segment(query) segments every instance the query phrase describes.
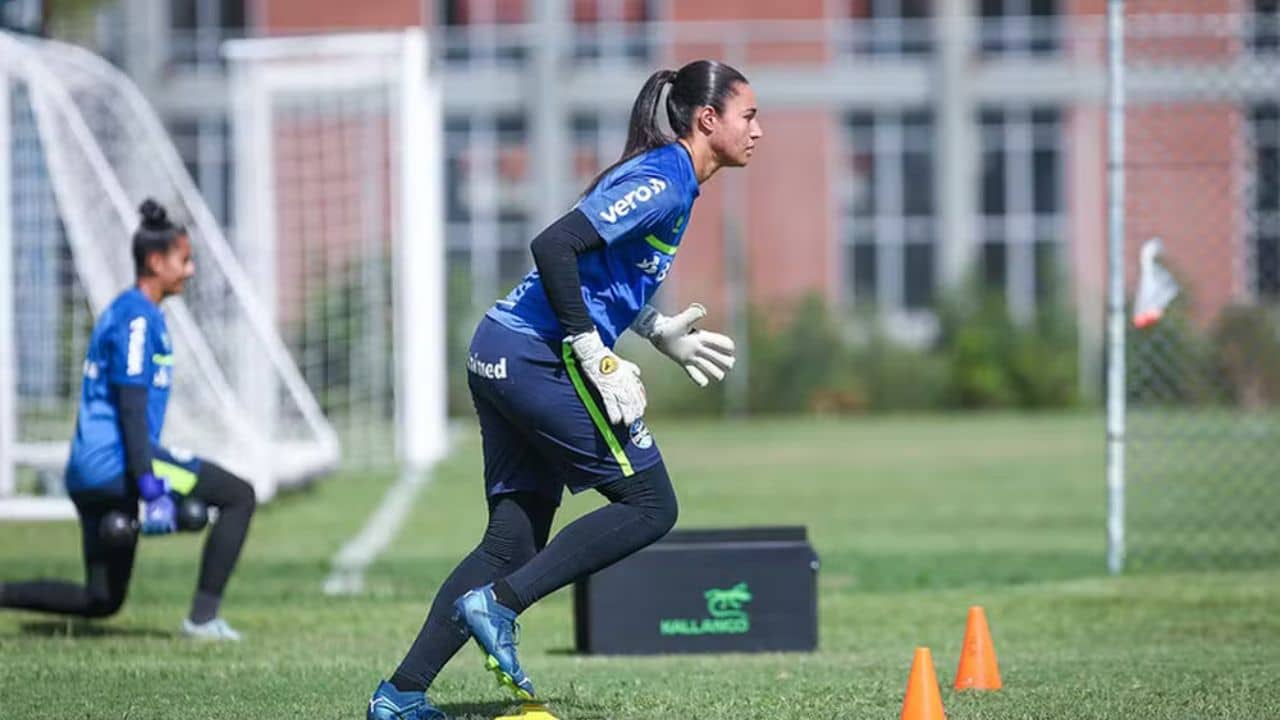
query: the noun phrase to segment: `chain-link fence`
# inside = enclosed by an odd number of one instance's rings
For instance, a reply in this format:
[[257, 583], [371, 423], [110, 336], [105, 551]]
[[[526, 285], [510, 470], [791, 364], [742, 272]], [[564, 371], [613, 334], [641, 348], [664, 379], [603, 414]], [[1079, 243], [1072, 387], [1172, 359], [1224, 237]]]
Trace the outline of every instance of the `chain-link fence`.
[[1139, 1], [1127, 3], [1123, 78], [1125, 90], [1125, 260], [1130, 291], [1144, 268], [1139, 247], [1157, 236], [1163, 245], [1162, 262], [1178, 283], [1179, 294], [1156, 324], [1128, 331], [1126, 486], [1125, 514], [1126, 568], [1261, 564], [1280, 560], [1280, 413], [1280, 314], [1276, 312], [1280, 281], [1280, 55], [1275, 3]]

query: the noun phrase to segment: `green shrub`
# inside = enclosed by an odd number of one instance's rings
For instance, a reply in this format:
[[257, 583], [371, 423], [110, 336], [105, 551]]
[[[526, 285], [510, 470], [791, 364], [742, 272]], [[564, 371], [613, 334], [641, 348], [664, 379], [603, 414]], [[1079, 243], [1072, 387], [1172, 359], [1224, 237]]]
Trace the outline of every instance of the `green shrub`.
[[1187, 311], [1188, 303], [1182, 298], [1168, 307], [1159, 323], [1140, 330], [1128, 324], [1126, 343], [1126, 385], [1129, 402], [1141, 405], [1200, 405], [1221, 403], [1224, 399], [1224, 389], [1215, 380], [1213, 343], [1206, 333], [1195, 326]]
[[1280, 320], [1274, 307], [1256, 306], [1229, 306], [1220, 314], [1212, 331], [1215, 375], [1219, 378], [1224, 395], [1234, 404], [1251, 409], [1257, 409], [1274, 405], [1280, 397]]
[[[1066, 308], [1051, 303], [1024, 326], [1010, 321], [1001, 298], [993, 296], [967, 301], [944, 301], [939, 309], [940, 331], [932, 346], [917, 349], [894, 342], [872, 316], [844, 316], [834, 313], [819, 295], [810, 295], [787, 307], [749, 311], [747, 338], [739, 338], [739, 375], [704, 389], [694, 386], [681, 368], [658, 354], [644, 340], [625, 334], [617, 347], [620, 354], [642, 365], [651, 414], [722, 415], [729, 411], [732, 391], [745, 393], [744, 410], [751, 414], [844, 414], [952, 408], [1040, 408], [1068, 406], [1078, 402], [1078, 355], [1075, 322]], [[462, 362], [473, 323], [453, 323], [455, 303], [465, 303], [465, 295], [451, 287], [451, 362]], [[470, 412], [463, 373], [454, 371], [451, 378], [451, 411]]]

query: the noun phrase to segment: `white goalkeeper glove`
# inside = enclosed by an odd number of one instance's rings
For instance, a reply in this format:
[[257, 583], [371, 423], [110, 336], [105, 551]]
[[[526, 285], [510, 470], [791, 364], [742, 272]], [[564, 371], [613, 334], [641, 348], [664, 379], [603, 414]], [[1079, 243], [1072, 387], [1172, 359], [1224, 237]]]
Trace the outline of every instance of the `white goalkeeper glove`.
[[600, 393], [610, 423], [615, 425], [620, 423], [628, 426], [643, 416], [647, 401], [644, 387], [640, 379], [640, 370], [638, 366], [620, 357], [604, 345], [597, 330], [565, 338], [571, 345], [580, 367]]
[[707, 314], [705, 307], [695, 302], [680, 313], [669, 317], [663, 315], [650, 306], [645, 306], [631, 327], [639, 334], [648, 338], [655, 347], [681, 365], [696, 384], [704, 388], [712, 381], [722, 381], [735, 364], [735, 345], [731, 338], [721, 334], [694, 328], [694, 324]]

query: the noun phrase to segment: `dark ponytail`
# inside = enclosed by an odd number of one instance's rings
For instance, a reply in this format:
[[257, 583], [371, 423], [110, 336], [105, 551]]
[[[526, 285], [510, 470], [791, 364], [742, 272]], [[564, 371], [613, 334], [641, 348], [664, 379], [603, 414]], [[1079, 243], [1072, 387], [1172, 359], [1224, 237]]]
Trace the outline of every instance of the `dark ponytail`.
[[133, 236], [132, 247], [136, 276], [141, 277], [149, 274], [146, 261], [149, 256], [156, 253], [164, 253], [170, 250], [177, 238], [186, 234], [185, 227], [170, 222], [166, 208], [151, 198], [147, 198], [139, 208], [141, 221]]
[[677, 71], [663, 69], [653, 73], [645, 83], [633, 104], [630, 115], [628, 134], [620, 163], [649, 150], [672, 142], [673, 138], [668, 137], [658, 125], [657, 111], [663, 91], [678, 75]]
[[[692, 135], [694, 114], [702, 106], [710, 106], [718, 112], [723, 112], [726, 99], [735, 92], [737, 83], [747, 84], [747, 79], [740, 72], [728, 65], [712, 60], [698, 60], [686, 64], [677, 71], [663, 69], [653, 73], [645, 83], [632, 106], [625, 148], [620, 158], [594, 178], [583, 193], [589, 193], [610, 172], [623, 163], [643, 153]], [[668, 123], [676, 135], [670, 138], [659, 126], [657, 113], [663, 91], [669, 84], [670, 88], [665, 104]]]

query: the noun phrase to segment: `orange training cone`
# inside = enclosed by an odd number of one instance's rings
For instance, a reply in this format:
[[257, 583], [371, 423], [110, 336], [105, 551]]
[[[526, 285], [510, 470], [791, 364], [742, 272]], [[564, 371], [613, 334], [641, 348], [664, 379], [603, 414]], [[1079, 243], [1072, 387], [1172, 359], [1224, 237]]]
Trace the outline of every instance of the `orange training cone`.
[[969, 609], [967, 625], [963, 646], [954, 684], [955, 689], [999, 690], [1002, 686], [996, 654], [983, 607], [974, 606]]
[[916, 650], [908, 682], [900, 720], [946, 720], [936, 675], [929, 648], [920, 646]]

